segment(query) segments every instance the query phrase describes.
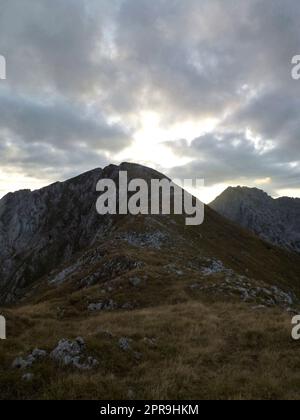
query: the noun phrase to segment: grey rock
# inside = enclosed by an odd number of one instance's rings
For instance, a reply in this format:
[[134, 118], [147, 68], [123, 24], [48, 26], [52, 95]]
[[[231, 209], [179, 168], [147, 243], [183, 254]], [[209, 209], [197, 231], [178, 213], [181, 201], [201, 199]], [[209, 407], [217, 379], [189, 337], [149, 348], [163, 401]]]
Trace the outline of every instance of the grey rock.
[[109, 300], [105, 302], [104, 303], [103, 309], [109, 311], [110, 311], [114, 310], [118, 308], [118, 304], [112, 300]]
[[[126, 255], [117, 255], [106, 261], [101, 267], [102, 268], [97, 270], [80, 280], [80, 285], [87, 287], [94, 285], [94, 284], [113, 279], [114, 278], [136, 269], [142, 267], [142, 263]], [[113, 292], [114, 288], [109, 283], [105, 285], [107, 293]]]
[[86, 356], [85, 353], [86, 347], [84, 339], [82, 337], [78, 337], [73, 341], [64, 339], [60, 340], [56, 348], [51, 352], [50, 357], [55, 361], [60, 364], [64, 366], [71, 366], [81, 370], [89, 370], [94, 368], [98, 366], [99, 362], [91, 356]]
[[77, 337], [75, 340], [76, 343], [80, 346], [81, 346], [81, 348], [85, 347], [85, 342], [83, 338], [81, 337]]
[[238, 187], [234, 188], [230, 187], [210, 204], [212, 208], [225, 217], [252, 231], [263, 239], [275, 245], [290, 251], [300, 252], [300, 199], [285, 197], [274, 199], [261, 190], [254, 188]]
[[285, 310], [300, 303], [291, 291], [285, 291], [275, 286], [264, 285], [264, 283], [260, 284], [263, 286], [258, 286], [257, 281], [254, 280], [245, 276], [242, 276], [230, 269], [228, 269], [220, 262], [214, 262], [210, 266], [201, 270], [201, 273], [208, 277], [213, 274], [220, 273], [224, 274], [225, 278], [222, 276], [219, 283], [213, 283], [209, 281], [204, 281], [201, 283], [194, 283], [189, 286], [191, 290], [197, 290], [212, 294], [222, 294], [222, 296], [239, 296], [242, 301], [256, 304], [255, 307], [260, 307], [262, 304], [264, 307], [277, 306]]
[[118, 305], [112, 300], [108, 300], [108, 301], [96, 303], [92, 303], [88, 305], [88, 310], [92, 312], [95, 312], [103, 310], [110, 311], [114, 310], [118, 308]]
[[92, 303], [88, 305], [88, 309], [90, 312], [94, 312], [101, 311], [103, 308], [103, 303], [101, 302], [99, 303]]
[[177, 275], [179, 277], [183, 276], [184, 274], [184, 272], [183, 271], [178, 269], [175, 264], [170, 264], [166, 266], [165, 265], [165, 269], [170, 273], [173, 273]]
[[204, 276], [209, 276], [214, 274], [221, 273], [225, 271], [225, 268], [222, 262], [217, 260], [211, 260], [206, 262], [208, 262], [208, 263], [207, 267], [204, 267], [201, 271]]
[[[81, 354], [85, 349], [85, 344], [80, 337], [74, 341], [64, 339], [60, 340], [56, 348], [51, 352], [50, 357], [55, 360], [59, 361], [70, 360], [67, 358], [71, 357], [74, 357]], [[64, 363], [67, 364], [69, 363]]]
[[47, 352], [45, 350], [35, 349], [34, 349], [32, 353], [32, 355], [35, 360], [45, 358], [47, 356]]
[[143, 234], [132, 232], [128, 233], [121, 236], [120, 239], [125, 241], [134, 247], [145, 248], [155, 249], [159, 250], [166, 242], [170, 238], [168, 238], [167, 234], [160, 231], [153, 231], [148, 233], [141, 233]]
[[21, 357], [18, 357], [13, 361], [12, 366], [13, 368], [20, 369], [25, 369], [32, 366], [34, 363], [46, 357], [48, 353], [44, 350], [36, 349], [30, 354], [25, 358]]
[[125, 351], [129, 351], [131, 348], [130, 342], [131, 340], [127, 339], [129, 338], [123, 337], [121, 339], [120, 337], [118, 344], [121, 350]]
[[99, 364], [98, 360], [90, 356], [87, 359], [87, 364], [85, 365], [85, 369], [88, 369], [99, 366]]
[[31, 367], [32, 364], [33, 363], [21, 357], [18, 357], [13, 361], [12, 366], [13, 368], [18, 369], [24, 369], [28, 367]]
[[76, 262], [75, 264], [69, 267], [68, 267], [60, 272], [53, 278], [49, 281], [49, 284], [56, 284], [58, 285], [64, 283], [64, 282], [67, 278], [78, 270], [80, 266], [80, 262]]

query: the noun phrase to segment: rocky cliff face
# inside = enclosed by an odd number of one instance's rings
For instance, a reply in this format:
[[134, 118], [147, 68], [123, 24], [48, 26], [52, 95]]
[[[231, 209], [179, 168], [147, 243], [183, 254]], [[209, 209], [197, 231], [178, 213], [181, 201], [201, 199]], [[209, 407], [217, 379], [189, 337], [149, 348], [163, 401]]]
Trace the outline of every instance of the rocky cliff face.
[[43, 189], [32, 192], [28, 190], [7, 194], [0, 202], [0, 292], [1, 298], [8, 302], [21, 293], [23, 288], [46, 273], [57, 265], [67, 260], [77, 251], [88, 245], [95, 236], [104, 226], [99, 222], [93, 207], [96, 197], [95, 187], [97, 182], [102, 175], [102, 169], [98, 169], [64, 183], [57, 183]]
[[209, 206], [225, 217], [252, 231], [263, 239], [277, 246], [296, 252], [300, 252], [300, 199], [296, 199], [284, 197], [277, 199], [273, 199], [264, 192], [254, 188], [239, 187], [235, 188], [229, 188], [214, 201]]
[[146, 178], [157, 177], [157, 173], [153, 170], [136, 165], [131, 165], [124, 163], [119, 167], [111, 165], [104, 169], [96, 169], [72, 179], [62, 183], [56, 183], [40, 190], [34, 191], [26, 190], [8, 194], [0, 200], [0, 301], [10, 302], [23, 294], [23, 289], [61, 264], [66, 263], [77, 253], [89, 247], [98, 240], [106, 236], [115, 222], [114, 218], [106, 216], [100, 216], [96, 210], [96, 201], [99, 195], [96, 191], [96, 184], [102, 178], [118, 179], [119, 170], [127, 170], [129, 175]]

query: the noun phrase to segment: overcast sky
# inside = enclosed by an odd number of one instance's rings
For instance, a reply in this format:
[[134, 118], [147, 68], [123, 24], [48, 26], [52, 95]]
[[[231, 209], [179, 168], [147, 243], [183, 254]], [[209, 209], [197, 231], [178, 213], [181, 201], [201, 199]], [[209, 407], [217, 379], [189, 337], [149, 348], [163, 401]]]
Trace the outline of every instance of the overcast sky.
[[291, 78], [291, 58], [300, 52], [300, 0], [35, 0], [0, 0], [0, 52], [7, 60], [7, 80], [0, 80], [0, 196], [9, 191], [24, 188], [36, 188], [57, 180], [62, 180], [90, 169], [124, 161], [134, 161], [154, 167], [175, 177], [204, 178], [207, 186], [204, 200], [208, 201], [229, 185], [249, 185], [264, 189], [274, 196], [283, 195], [300, 196], [300, 83]]

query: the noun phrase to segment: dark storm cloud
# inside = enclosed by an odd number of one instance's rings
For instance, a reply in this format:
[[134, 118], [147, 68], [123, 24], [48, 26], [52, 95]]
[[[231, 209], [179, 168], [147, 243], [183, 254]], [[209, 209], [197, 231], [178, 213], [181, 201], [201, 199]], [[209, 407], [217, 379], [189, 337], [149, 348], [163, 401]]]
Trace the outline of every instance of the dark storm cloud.
[[39, 99], [26, 96], [11, 95], [11, 92], [0, 91], [0, 167], [9, 169], [37, 178], [49, 178], [55, 180], [55, 176], [60, 179], [109, 163], [104, 154], [110, 152], [119, 151], [128, 145], [128, 134], [119, 124], [109, 124], [100, 114], [94, 115], [88, 112], [86, 107], [72, 103], [66, 100], [50, 100], [45, 98]]
[[269, 92], [262, 93], [247, 104], [240, 107], [233, 117], [231, 122], [235, 125], [245, 126], [250, 128], [255, 132], [261, 135], [263, 139], [272, 141], [277, 155], [280, 161], [300, 161], [300, 95], [298, 96], [298, 89], [296, 83], [295, 88], [295, 93], [289, 93], [285, 90], [279, 87]]
[[[300, 84], [291, 79], [291, 57], [300, 52], [300, 3], [296, 0], [225, 0], [51, 0], [0, 0], [0, 53], [7, 57], [8, 79], [0, 99], [0, 130], [2, 145], [1, 161], [9, 162], [13, 155], [14, 165], [27, 170], [41, 162], [40, 167], [55, 168], [53, 161], [56, 152], [60, 167], [75, 165], [82, 158], [86, 159], [86, 166], [93, 166], [93, 152], [113, 158], [116, 152], [128, 146], [140, 113], [149, 110], [158, 112], [164, 128], [189, 120], [197, 123], [207, 116], [220, 120], [215, 132], [198, 139], [191, 144], [174, 142], [169, 146], [178, 154], [195, 158], [193, 163], [180, 169], [186, 173], [202, 171], [211, 184], [242, 179], [272, 177], [272, 188], [291, 187], [297, 184], [299, 156]], [[68, 163], [61, 158], [62, 151], [68, 152]], [[109, 123], [116, 118], [120, 122], [117, 126]], [[252, 140], [259, 138], [259, 147]]]
[[241, 132], [229, 132], [225, 133], [217, 133], [206, 135], [196, 139], [190, 144], [183, 140], [168, 145], [179, 155], [184, 154], [192, 159], [191, 163], [181, 167], [175, 167], [170, 172], [171, 177], [192, 178], [204, 178], [207, 187], [221, 182], [227, 184], [236, 183], [245, 184], [268, 178], [272, 181], [269, 185], [264, 186], [269, 192], [275, 194], [276, 189], [293, 188], [298, 188], [300, 176], [300, 165], [291, 165], [289, 161], [282, 160], [278, 159], [277, 150], [273, 149], [262, 150]]
[[7, 57], [9, 74], [8, 82], [15, 87], [23, 90], [54, 91], [63, 92], [72, 96], [79, 93], [83, 94], [98, 88], [97, 81], [101, 79], [102, 73], [111, 73], [113, 70], [108, 61], [101, 57], [101, 65], [97, 60], [98, 48], [103, 45], [105, 24], [113, 8], [113, 1], [79, 0], [31, 0], [24, 2], [17, 0], [1, 0], [0, 23], [0, 48], [3, 54]]
[[110, 163], [105, 156], [100, 153], [96, 153], [85, 147], [74, 149], [70, 152], [60, 149], [56, 149], [45, 144], [29, 144], [20, 141], [13, 148], [9, 142], [0, 144], [0, 166], [7, 174], [12, 173], [21, 173], [26, 176], [38, 179], [44, 179], [50, 181], [63, 180], [75, 176], [92, 168], [103, 167]]
[[45, 143], [59, 149], [68, 149], [76, 148], [78, 144], [87, 144], [94, 149], [110, 151], [119, 150], [126, 146], [128, 139], [124, 130], [116, 124], [108, 124], [101, 115], [89, 115], [88, 110], [84, 107], [75, 105], [69, 101], [47, 101], [45, 97], [42, 101], [30, 97], [12, 96], [10, 92], [0, 93], [0, 102], [1, 130], [9, 133], [11, 137], [20, 138], [29, 143]]
[[[299, 49], [299, 26], [300, 8], [296, 0], [283, 2], [278, 0], [266, 1], [246, 0], [242, 2], [217, 0], [196, 0], [180, 1], [158, 0], [151, 2], [144, 0], [126, 0], [123, 4], [117, 17], [116, 43], [121, 53], [118, 59], [125, 74], [120, 87], [123, 95], [127, 96], [125, 92], [139, 92], [132, 103], [153, 107], [163, 111], [167, 117], [179, 119], [194, 116], [220, 116], [234, 106], [239, 106], [244, 104], [251, 89], [261, 89], [275, 85], [286, 86], [292, 93], [295, 87], [290, 75], [290, 59]], [[126, 74], [135, 76], [126, 77]]]
[[15, 0], [0, 0], [0, 51], [7, 58], [7, 80], [0, 85], [0, 117], [1, 167], [22, 171], [37, 178], [45, 176], [44, 171], [51, 177], [54, 172], [60, 177], [71, 172], [77, 173], [107, 163], [107, 153], [115, 153], [130, 145], [131, 137], [128, 128], [120, 124], [112, 124], [99, 102], [95, 103], [96, 98], [89, 96], [91, 92], [100, 88], [98, 80], [105, 80], [104, 73], [112, 74], [113, 68], [106, 69], [105, 59], [101, 60], [103, 69], [101, 76], [100, 68], [95, 59], [94, 52], [102, 41], [102, 16], [109, 16], [113, 8], [110, 2], [59, 0], [48, 1], [44, 0], [22, 2]]

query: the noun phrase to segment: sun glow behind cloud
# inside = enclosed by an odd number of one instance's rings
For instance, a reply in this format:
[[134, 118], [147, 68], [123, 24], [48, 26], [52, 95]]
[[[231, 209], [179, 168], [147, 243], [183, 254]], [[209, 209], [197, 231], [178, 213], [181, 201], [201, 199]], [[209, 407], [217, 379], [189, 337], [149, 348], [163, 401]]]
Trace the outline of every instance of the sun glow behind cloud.
[[179, 172], [185, 177], [207, 177], [206, 201], [210, 201], [225, 186], [241, 184], [261, 188], [274, 196], [281, 191], [299, 195], [300, 161], [298, 135], [299, 131], [300, 85], [291, 78], [289, 65], [299, 42], [299, 1], [289, 0], [284, 8], [279, 0], [273, 1], [270, 8], [267, 3], [248, 0], [238, 3], [229, 0], [226, 9], [220, 0], [177, 2], [138, 0], [76, 1], [60, 0], [51, 6], [47, 2], [31, 3], [25, 7], [19, 0], [5, 1], [0, 18], [0, 54], [4, 54], [9, 64], [8, 75], [0, 90], [0, 160], [1, 174], [0, 195], [19, 188], [33, 188], [111, 163], [130, 161], [147, 165], [167, 174]]
[[212, 131], [218, 123], [217, 119], [208, 118], [198, 121], [192, 120], [178, 123], [174, 122], [169, 122], [169, 124], [165, 124], [160, 115], [153, 111], [141, 112], [138, 117], [137, 128], [133, 136], [134, 142], [132, 146], [128, 149], [116, 156], [117, 161], [128, 160], [146, 164], [154, 168], [159, 169], [163, 168], [168, 169], [177, 166], [185, 165], [193, 160], [192, 158], [183, 156], [181, 157], [177, 154], [173, 153], [170, 147], [166, 147], [163, 143], [185, 138], [189, 143], [196, 137]]
[[198, 120], [194, 119], [179, 122], [173, 121], [164, 121], [163, 116], [161, 116], [157, 113], [153, 111], [145, 111], [140, 113], [138, 120], [139, 122], [139, 127], [134, 136], [135, 140], [145, 142], [149, 141], [158, 143], [172, 140], [173, 139], [185, 139], [191, 142], [194, 138], [213, 131], [216, 127], [219, 121], [215, 118], [207, 118]]

